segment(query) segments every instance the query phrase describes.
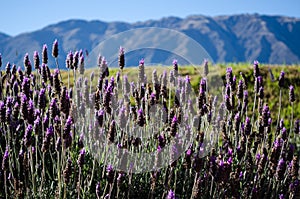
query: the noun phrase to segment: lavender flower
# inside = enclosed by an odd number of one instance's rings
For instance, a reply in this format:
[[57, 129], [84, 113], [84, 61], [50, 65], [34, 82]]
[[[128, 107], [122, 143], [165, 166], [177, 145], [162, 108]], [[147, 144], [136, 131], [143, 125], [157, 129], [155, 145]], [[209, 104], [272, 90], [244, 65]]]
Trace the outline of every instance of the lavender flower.
[[56, 58], [58, 57], [58, 42], [56, 38], [54, 42], [53, 41], [52, 50], [52, 55], [55, 59]]
[[85, 153], [86, 153], [84, 148], [80, 150], [80, 153], [78, 158], [77, 163], [80, 168], [82, 168], [84, 163]]
[[237, 98], [241, 100], [242, 98], [243, 100], [243, 92], [244, 84], [243, 80], [239, 80], [237, 92]]
[[260, 75], [259, 66], [259, 62], [256, 60], [255, 59], [253, 66], [253, 70], [254, 68], [253, 72], [255, 77], [261, 76]]
[[119, 53], [119, 59], [118, 60], [120, 69], [123, 70], [123, 69], [125, 65], [125, 61], [124, 48], [120, 46]]
[[96, 187], [96, 192], [97, 198], [100, 198], [101, 197], [100, 192], [101, 194], [101, 186], [100, 182], [97, 182]]
[[230, 67], [229, 66], [226, 70], [226, 82], [231, 85], [232, 85], [233, 81], [233, 77], [232, 68]]
[[116, 135], [116, 125], [114, 120], [113, 120], [110, 125], [109, 127], [108, 136], [108, 140], [113, 143]]
[[42, 148], [42, 152], [46, 152], [49, 148], [50, 146], [50, 142], [52, 138], [54, 135], [54, 130], [52, 126], [49, 127], [49, 129], [48, 127], [43, 141]]
[[284, 140], [288, 139], [287, 138], [287, 131], [285, 127], [284, 126], [281, 130], [282, 138]]
[[54, 84], [55, 92], [56, 94], [60, 94], [61, 90], [61, 84], [59, 79], [59, 75], [60, 71], [57, 69], [55, 69], [54, 72], [53, 81], [54, 79]]
[[278, 163], [278, 165], [276, 171], [276, 176], [277, 180], [283, 180], [286, 167], [285, 161], [281, 158]]
[[262, 100], [264, 97], [264, 88], [261, 86], [258, 91], [258, 97]]
[[173, 60], [173, 64], [174, 76], [177, 77], [178, 75], [178, 63], [176, 59]]
[[27, 75], [29, 77], [32, 71], [32, 67], [31, 63], [29, 59], [28, 53], [26, 53], [24, 58], [24, 62], [25, 72]]
[[[11, 75], [12, 74], [15, 76], [17, 72], [17, 68], [16, 64], [13, 64], [11, 71]], [[12, 80], [12, 82], [13, 82], [13, 81]]]
[[74, 70], [72, 69], [74, 69], [73, 66], [73, 61], [74, 57], [72, 51], [70, 51], [67, 56], [66, 61], [66, 68]]
[[102, 61], [100, 67], [100, 76], [103, 80], [104, 78], [109, 76], [109, 68], [108, 70], [107, 62], [103, 56]]
[[106, 171], [106, 176], [109, 184], [112, 184], [114, 180], [114, 171], [112, 165], [108, 165], [106, 169], [107, 173]]
[[40, 68], [40, 60], [39, 55], [37, 51], [34, 51], [33, 59], [34, 61], [34, 67], [36, 70]]
[[67, 88], [64, 86], [61, 93], [60, 98], [60, 107], [61, 113], [62, 111], [65, 115], [69, 115], [70, 109], [70, 99], [68, 95]]
[[144, 63], [144, 59], [141, 59], [139, 62], [139, 71], [138, 75], [139, 83], [140, 85], [144, 84], [144, 77], [145, 73], [144, 69], [145, 71]]
[[244, 130], [246, 135], [248, 135], [246, 136], [250, 135], [252, 126], [251, 123], [250, 118], [248, 117], [246, 117], [245, 122]]
[[46, 108], [46, 99], [45, 90], [46, 92], [45, 88], [42, 88], [39, 93], [38, 102], [38, 108], [39, 106], [40, 110], [45, 111], [44, 109]]
[[290, 84], [289, 91], [289, 100], [291, 103], [295, 102], [295, 98], [294, 87], [291, 85]]
[[73, 69], [76, 70], [77, 70], [79, 61], [79, 53], [77, 50], [74, 54], [73, 61]]
[[269, 112], [269, 110], [270, 112], [269, 107], [267, 103], [266, 105], [264, 105], [262, 112], [262, 116], [263, 126], [266, 127], [268, 126]]
[[270, 67], [268, 70], [269, 72], [271, 81], [274, 82], [275, 80], [275, 78], [271, 69]]
[[45, 83], [48, 81], [47, 68], [45, 64], [43, 63], [41, 66], [41, 73], [42, 81]]
[[30, 96], [30, 82], [29, 78], [25, 77], [23, 80], [22, 85], [22, 91], [26, 96]]
[[175, 199], [175, 193], [171, 190], [169, 190], [168, 194], [167, 199]]
[[145, 125], [145, 120], [144, 116], [143, 111], [142, 109], [139, 109], [138, 112], [137, 124], [142, 127], [143, 126]]
[[101, 67], [102, 61], [104, 57], [101, 56], [101, 54], [99, 54], [97, 60], [97, 65], [100, 69]]
[[205, 59], [203, 65], [204, 65], [203, 68], [203, 72], [204, 76], [207, 76], [209, 72], [208, 65], [208, 61], [209, 60]]
[[3, 156], [2, 163], [2, 170], [5, 171], [9, 169], [9, 151], [7, 147]]
[[28, 147], [31, 145], [32, 140], [32, 136], [33, 128], [31, 124], [29, 124], [26, 129], [25, 131], [24, 138], [24, 144], [27, 148]]
[[68, 184], [70, 182], [70, 178], [72, 174], [72, 163], [71, 159], [68, 159], [67, 162], [66, 168], [64, 169], [63, 174], [65, 183]]
[[278, 83], [279, 87], [281, 87], [281, 89], [284, 85], [284, 79], [285, 81], [284, 75], [285, 75], [284, 71], [281, 71], [279, 78], [279, 82]]
[[63, 131], [63, 135], [64, 147], [67, 148], [71, 146], [72, 142], [71, 126], [73, 122], [72, 123], [72, 118], [69, 116], [65, 124]]
[[50, 118], [53, 119], [58, 115], [59, 115], [59, 109], [57, 103], [57, 99], [55, 98], [54, 97], [51, 101], [50, 105], [49, 106]]
[[80, 56], [79, 59], [79, 72], [82, 76], [83, 75], [85, 70], [84, 65], [84, 56]]
[[171, 127], [170, 132], [171, 130], [171, 136], [175, 137], [174, 136], [176, 135], [177, 129], [178, 120], [176, 116], [174, 114], [174, 116], [171, 123]]
[[231, 100], [230, 102], [230, 97], [227, 95], [225, 95], [225, 104], [228, 111], [229, 111], [232, 109]]
[[47, 46], [46, 44], [43, 45], [42, 56], [42, 63], [47, 64], [48, 63], [48, 59]]
[[103, 110], [99, 110], [96, 114], [96, 118], [100, 127], [102, 127], [103, 126], [104, 112]]
[[127, 121], [127, 117], [125, 113], [125, 109], [126, 111], [125, 107], [121, 107], [120, 111], [119, 112], [119, 125], [121, 129], [124, 129], [126, 127]]
[[29, 124], [33, 124], [34, 120], [34, 104], [32, 100], [31, 99], [28, 101], [27, 110], [27, 118], [25, 118]]

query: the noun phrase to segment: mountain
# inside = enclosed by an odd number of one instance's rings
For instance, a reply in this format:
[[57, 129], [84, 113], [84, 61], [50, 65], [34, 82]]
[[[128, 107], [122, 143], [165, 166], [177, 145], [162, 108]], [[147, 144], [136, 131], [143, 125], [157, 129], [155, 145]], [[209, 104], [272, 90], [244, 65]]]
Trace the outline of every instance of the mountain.
[[[41, 54], [43, 43], [48, 45], [49, 66], [54, 67], [54, 60], [50, 59], [51, 55], [52, 43], [57, 38], [59, 42], [59, 64], [64, 66], [66, 54], [70, 51], [84, 49], [88, 52], [94, 52], [94, 56], [89, 56], [95, 59], [93, 64], [97, 64], [95, 57], [99, 53], [114, 52], [115, 57], [109, 57], [109, 61], [112, 65], [116, 65], [118, 50], [116, 46], [122, 45], [127, 49], [131, 49], [131, 52], [126, 51], [126, 65], [137, 65], [139, 59], [143, 57], [147, 57], [147, 62], [166, 64], [170, 65], [171, 61], [174, 57], [183, 62], [187, 62], [192, 61], [185, 58], [191, 54], [196, 58], [198, 52], [200, 58], [200, 51], [193, 52], [191, 46], [194, 40], [199, 43], [207, 53], [202, 56], [210, 56], [214, 62], [246, 62], [256, 60], [256, 59], [263, 63], [278, 64], [284, 63], [288, 64], [300, 62], [300, 19], [291, 17], [279, 16], [270, 16], [254, 14], [241, 14], [243, 15], [221, 16], [210, 17], [199, 15], [195, 15], [184, 18], [172, 17], [168, 17], [157, 20], [151, 20], [133, 23], [117, 22], [106, 22], [95, 20], [91, 21], [79, 20], [70, 20], [51, 25], [36, 31], [22, 34], [12, 37], [4, 34], [0, 34], [0, 52], [2, 55], [3, 63], [10, 62], [23, 66], [22, 61], [25, 53], [29, 53], [31, 60], [34, 51], [37, 50]], [[174, 36], [173, 33], [163, 31], [169, 29], [178, 31], [186, 35], [187, 40], [181, 36]], [[162, 46], [162, 44], [168, 47], [165, 49], [153, 49], [153, 47]], [[97, 51], [97, 49], [99, 42], [102, 46]], [[145, 28], [137, 31], [131, 32], [138, 28]], [[155, 31], [153, 27], [157, 28], [162, 31]], [[143, 45], [145, 48], [139, 49], [137, 48]]]

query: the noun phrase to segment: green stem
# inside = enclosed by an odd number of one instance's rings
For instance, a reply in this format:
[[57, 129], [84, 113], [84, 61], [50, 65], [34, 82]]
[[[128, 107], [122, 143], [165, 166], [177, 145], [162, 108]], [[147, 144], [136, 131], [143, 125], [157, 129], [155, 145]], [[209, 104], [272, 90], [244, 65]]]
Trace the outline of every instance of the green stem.
[[279, 125], [280, 118], [281, 108], [282, 94], [282, 89], [280, 88], [279, 104], [278, 119], [277, 118], [276, 131], [278, 129]]

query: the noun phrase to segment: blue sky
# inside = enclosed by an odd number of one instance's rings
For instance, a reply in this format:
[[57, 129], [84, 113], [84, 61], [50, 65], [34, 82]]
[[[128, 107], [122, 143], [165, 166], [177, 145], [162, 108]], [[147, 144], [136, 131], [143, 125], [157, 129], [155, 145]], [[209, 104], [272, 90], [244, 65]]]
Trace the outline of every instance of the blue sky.
[[255, 13], [273, 15], [277, 15], [292, 16], [300, 18], [300, 0], [184, 0], [111, 0], [83, 0], [79, 1], [73, 0], [49, 0], [43, 1], [39, 0], [9, 0], [1, 2], [0, 15], [0, 31], [13, 36], [22, 33], [40, 29], [50, 24], [56, 23], [63, 20], [72, 19], [78, 19], [110, 21], [120, 21], [131, 22], [142, 21], [150, 19], [159, 19], [163, 17], [172, 16], [185, 17], [190, 15], [199, 14], [211, 16], [233, 14], [248, 13], [252, 14]]

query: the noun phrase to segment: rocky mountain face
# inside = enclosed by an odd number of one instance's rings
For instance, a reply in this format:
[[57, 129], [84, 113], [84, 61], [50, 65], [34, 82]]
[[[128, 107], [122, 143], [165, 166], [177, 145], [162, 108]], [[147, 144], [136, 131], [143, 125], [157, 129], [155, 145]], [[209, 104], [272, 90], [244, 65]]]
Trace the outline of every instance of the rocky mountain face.
[[[4, 66], [6, 62], [15, 63], [21, 66], [24, 55], [28, 52], [32, 60], [33, 52], [36, 50], [41, 54], [43, 44], [47, 44], [48, 48], [49, 58], [51, 53], [52, 43], [56, 38], [59, 42], [59, 61], [60, 65], [64, 65], [67, 52], [83, 49], [86, 52], [91, 52], [102, 42], [109, 39], [114, 35], [122, 32], [139, 28], [145, 28], [144, 32], [128, 39], [119, 40], [113, 44], [108, 42], [102, 46], [101, 50], [115, 50], [117, 56], [118, 50], [115, 46], [121, 45], [128, 49], [131, 46], [142, 46], [146, 39], [152, 45], [157, 46], [161, 43], [172, 46], [172, 39], [176, 45], [176, 49], [180, 49], [181, 52], [190, 53], [191, 51], [188, 42], [175, 41], [174, 38], [167, 39], [169, 36], [159, 31], [148, 30], [149, 27], [164, 28], [179, 31], [200, 44], [214, 62], [246, 62], [258, 59], [261, 63], [282, 64], [300, 63], [300, 19], [296, 18], [280, 16], [273, 16], [242, 14], [244, 15], [221, 16], [211, 17], [199, 15], [191, 16], [186, 18], [168, 17], [157, 20], [151, 20], [133, 23], [117, 22], [105, 22], [96, 20], [92, 21], [78, 20], [70, 20], [51, 25], [36, 31], [22, 34], [12, 37], [0, 32], [0, 52], [2, 56]], [[140, 58], [147, 57], [147, 62], [165, 64], [170, 65], [173, 58], [177, 58], [172, 50], [168, 51], [160, 49], [146, 48], [142, 48], [129, 52], [126, 61], [126, 66], [132, 66], [137, 65]], [[54, 60], [49, 59], [49, 66], [54, 67]], [[184, 62], [188, 62], [184, 57], [178, 58]], [[108, 60], [113, 66], [116, 60]]]

